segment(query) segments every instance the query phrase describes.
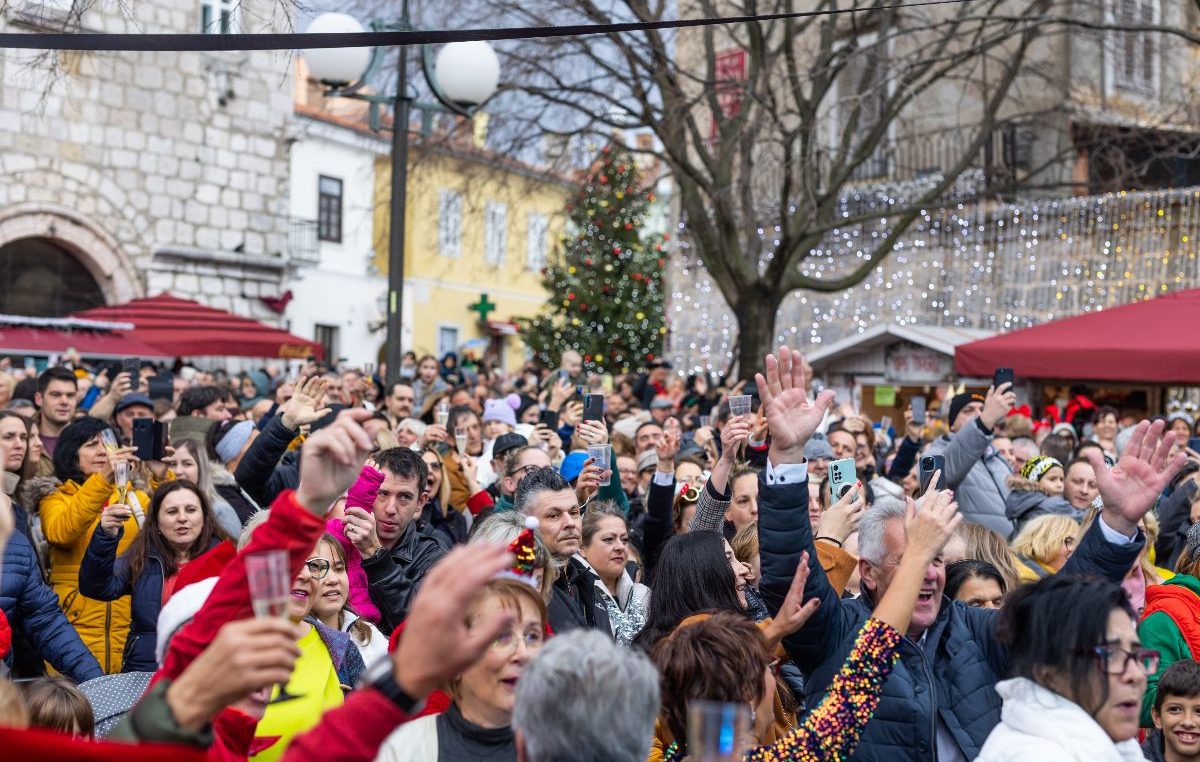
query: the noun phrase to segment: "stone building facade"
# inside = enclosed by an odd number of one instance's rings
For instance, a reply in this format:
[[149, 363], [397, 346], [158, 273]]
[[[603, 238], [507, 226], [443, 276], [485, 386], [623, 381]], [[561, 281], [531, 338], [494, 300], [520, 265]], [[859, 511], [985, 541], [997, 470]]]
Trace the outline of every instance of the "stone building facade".
[[[145, 53], [6, 51], [0, 58], [0, 294], [0, 312], [57, 314], [166, 291], [253, 318], [279, 322], [279, 316], [261, 300], [282, 294], [295, 252], [288, 206], [289, 142], [292, 108], [289, 52]], [[235, 14], [228, 31], [284, 31], [283, 21], [269, 21], [280, 8], [270, 0], [245, 0], [236, 6], [220, 0], [141, 0], [133, 5], [90, 3], [77, 19], [64, 12], [71, 0], [12, 0], [0, 15], [0, 32], [32, 32], [54, 30], [155, 33], [199, 32], [204, 19], [223, 12]]]

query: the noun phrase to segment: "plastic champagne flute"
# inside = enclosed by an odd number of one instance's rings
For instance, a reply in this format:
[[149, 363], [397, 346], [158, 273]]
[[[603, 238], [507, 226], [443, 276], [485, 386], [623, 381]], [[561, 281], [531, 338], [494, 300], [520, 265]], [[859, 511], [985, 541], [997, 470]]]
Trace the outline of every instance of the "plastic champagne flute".
[[[255, 617], [264, 618], [269, 617], [288, 618], [291, 595], [292, 576], [289, 572], [289, 556], [286, 550], [270, 550], [248, 555], [245, 560], [247, 579]], [[302, 697], [288, 692], [286, 682], [279, 685], [278, 693], [267, 703], [278, 703], [292, 700]]]
[[455, 441], [458, 454], [460, 458], [464, 457], [467, 452], [468, 438], [468, 432], [466, 427], [456, 427], [455, 432]]

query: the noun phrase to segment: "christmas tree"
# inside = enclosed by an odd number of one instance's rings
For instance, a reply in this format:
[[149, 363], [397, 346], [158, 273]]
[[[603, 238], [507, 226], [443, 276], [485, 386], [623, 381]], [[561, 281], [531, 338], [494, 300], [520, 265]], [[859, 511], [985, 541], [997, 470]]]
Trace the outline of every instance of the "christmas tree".
[[586, 371], [619, 372], [642, 367], [658, 355], [665, 336], [662, 277], [666, 254], [661, 236], [642, 236], [648, 206], [655, 200], [652, 191], [641, 188], [638, 169], [630, 153], [618, 145], [604, 148], [575, 200], [567, 206], [568, 230], [550, 264], [542, 272], [544, 286], [551, 295], [545, 310], [536, 318], [522, 320], [522, 335], [537, 361], [554, 368], [562, 351], [573, 349], [583, 356]]

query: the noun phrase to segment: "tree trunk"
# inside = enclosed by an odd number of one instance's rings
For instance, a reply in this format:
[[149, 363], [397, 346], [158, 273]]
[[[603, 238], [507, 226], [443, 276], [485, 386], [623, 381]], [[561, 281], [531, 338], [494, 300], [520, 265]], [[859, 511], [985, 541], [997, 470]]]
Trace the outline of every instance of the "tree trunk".
[[764, 356], [773, 350], [775, 338], [775, 320], [783, 298], [783, 294], [765, 289], [753, 289], [732, 307], [738, 323], [739, 335], [739, 349], [737, 359], [736, 378], [752, 380], [755, 373], [762, 371]]

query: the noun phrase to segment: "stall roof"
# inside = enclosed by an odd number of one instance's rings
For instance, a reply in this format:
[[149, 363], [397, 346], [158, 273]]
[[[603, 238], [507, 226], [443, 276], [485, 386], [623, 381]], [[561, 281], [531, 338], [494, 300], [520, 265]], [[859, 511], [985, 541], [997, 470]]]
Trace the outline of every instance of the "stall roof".
[[1200, 384], [1200, 341], [1192, 331], [1200, 321], [1200, 289], [1188, 289], [1165, 294], [1156, 298], [1057, 320], [960, 346], [955, 351], [955, 367], [964, 375], [991, 376], [995, 367], [1012, 367], [1017, 377], [1153, 383]]
[[815, 368], [828, 365], [846, 356], [859, 354], [879, 346], [886, 345], [897, 340], [905, 340], [952, 357], [958, 345], [993, 335], [992, 330], [883, 323], [874, 326], [859, 334], [847, 337], [806, 355], [806, 360]]
[[312, 355], [319, 357], [323, 354], [322, 345], [290, 333], [229, 312], [163, 293], [157, 296], [134, 300], [125, 304], [100, 307], [77, 313], [76, 318], [126, 321], [134, 326], [128, 335], [161, 350], [159, 354], [171, 356], [237, 356], [263, 358], [302, 358]]
[[154, 358], [167, 357], [167, 354], [128, 335], [133, 326], [127, 323], [67, 318], [43, 318], [23, 316], [0, 315], [0, 351], [9, 354], [46, 355], [62, 353], [73, 348], [86, 358], [111, 359], [129, 356]]

